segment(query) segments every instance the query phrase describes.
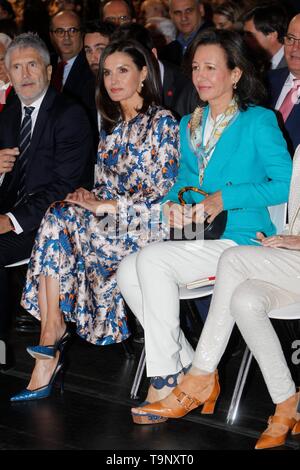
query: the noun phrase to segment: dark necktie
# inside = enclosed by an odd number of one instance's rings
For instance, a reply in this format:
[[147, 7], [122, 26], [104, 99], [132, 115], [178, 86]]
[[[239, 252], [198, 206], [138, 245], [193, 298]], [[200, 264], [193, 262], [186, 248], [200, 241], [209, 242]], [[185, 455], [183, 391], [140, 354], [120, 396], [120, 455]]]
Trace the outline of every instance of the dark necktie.
[[64, 68], [66, 64], [66, 62], [64, 61], [60, 61], [57, 65], [52, 76], [51, 83], [54, 88], [59, 92], [61, 92], [63, 87], [63, 80]]
[[31, 115], [35, 107], [24, 107], [25, 115], [22, 122], [20, 132], [20, 142], [19, 146], [20, 154], [18, 159], [19, 171], [19, 186], [17, 198], [17, 202], [15, 203], [15, 207], [19, 205], [23, 201], [26, 196], [26, 187], [25, 183], [26, 177], [26, 169], [28, 161], [28, 152], [30, 144], [31, 139], [32, 123]]

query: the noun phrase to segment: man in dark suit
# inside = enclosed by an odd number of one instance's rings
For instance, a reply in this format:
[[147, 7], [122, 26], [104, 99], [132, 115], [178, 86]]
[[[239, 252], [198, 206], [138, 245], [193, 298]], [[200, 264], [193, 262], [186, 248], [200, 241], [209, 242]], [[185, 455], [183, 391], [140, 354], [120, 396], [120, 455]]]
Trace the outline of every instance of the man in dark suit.
[[74, 11], [66, 10], [58, 13], [51, 18], [50, 29], [50, 39], [58, 55], [58, 59], [53, 62], [53, 71], [51, 83], [57, 91], [60, 91], [78, 101], [85, 109], [88, 115], [93, 134], [94, 149], [96, 154], [98, 143], [98, 131], [97, 120], [95, 119], [96, 113], [93, 93], [94, 89], [86, 89], [93, 87], [93, 74], [86, 59], [85, 53], [83, 49], [83, 37], [80, 17]]
[[213, 24], [205, 21], [205, 12], [204, 3], [200, 0], [169, 0], [169, 10], [170, 16], [178, 31], [178, 35], [175, 41], [173, 41], [166, 46], [162, 48], [159, 54], [159, 59], [166, 60], [180, 66], [182, 62], [189, 45], [190, 45], [198, 33], [205, 28]]
[[286, 33], [289, 19], [285, 8], [280, 5], [264, 5], [257, 5], [245, 14], [243, 18], [243, 28], [245, 37], [249, 45], [257, 55], [262, 51], [264, 51], [269, 62], [272, 70], [286, 67], [286, 62], [284, 52], [283, 40]]
[[300, 103], [299, 99], [300, 95], [300, 14], [298, 14], [290, 22], [287, 33], [284, 39], [285, 56], [288, 67], [270, 72], [269, 80], [270, 82], [270, 105], [278, 111], [278, 120], [287, 141], [290, 153], [293, 155], [296, 148], [300, 143]]
[[6, 265], [14, 263], [30, 256], [36, 232], [49, 205], [54, 201], [63, 199], [69, 192], [73, 192], [81, 183], [88, 162], [92, 157], [91, 132], [87, 116], [81, 106], [49, 87], [51, 72], [50, 58], [46, 46], [38, 36], [29, 33], [18, 36], [7, 49], [5, 60], [10, 79], [17, 95], [14, 103], [0, 114], [0, 267], [0, 340], [7, 340], [9, 328], [7, 278]]

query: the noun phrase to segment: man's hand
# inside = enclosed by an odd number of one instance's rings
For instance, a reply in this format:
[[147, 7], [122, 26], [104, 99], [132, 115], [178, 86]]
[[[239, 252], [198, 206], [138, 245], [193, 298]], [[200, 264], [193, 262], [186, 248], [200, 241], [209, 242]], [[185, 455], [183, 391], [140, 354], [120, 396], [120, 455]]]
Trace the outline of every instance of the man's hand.
[[5, 149], [0, 150], [0, 174], [7, 173], [11, 172], [14, 166], [16, 160], [16, 156], [19, 155], [19, 150], [16, 146], [15, 148], [11, 148]]
[[3, 234], [7, 233], [13, 230], [14, 227], [13, 226], [10, 219], [7, 215], [0, 215], [0, 235]]

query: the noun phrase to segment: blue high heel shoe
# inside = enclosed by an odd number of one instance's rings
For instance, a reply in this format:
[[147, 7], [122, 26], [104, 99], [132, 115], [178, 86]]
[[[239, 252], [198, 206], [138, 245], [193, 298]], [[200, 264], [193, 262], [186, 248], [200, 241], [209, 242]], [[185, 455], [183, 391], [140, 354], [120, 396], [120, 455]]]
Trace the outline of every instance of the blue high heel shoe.
[[42, 346], [40, 345], [34, 346], [30, 346], [26, 348], [27, 351], [33, 358], [38, 359], [52, 359], [55, 357], [58, 350], [62, 351], [71, 337], [71, 332], [67, 325], [64, 333], [62, 337], [53, 345]]
[[60, 359], [54, 371], [48, 384], [42, 387], [33, 390], [25, 389], [10, 398], [10, 402], [30, 401], [48, 398], [51, 394], [55, 385], [59, 385], [61, 395], [64, 392], [64, 387], [65, 363]]
[[[166, 386], [170, 388], [175, 388], [178, 384], [178, 376], [182, 373], [186, 374], [192, 365], [189, 365], [181, 371], [175, 374], [164, 377], [158, 376], [150, 378], [150, 383], [155, 389], [159, 390]], [[164, 422], [169, 418], [161, 416], [148, 413], [144, 413], [142, 414], [131, 411], [132, 418], [134, 423], [139, 424], [158, 424]], [[142, 402], [137, 408], [142, 407], [150, 403], [147, 401]]]

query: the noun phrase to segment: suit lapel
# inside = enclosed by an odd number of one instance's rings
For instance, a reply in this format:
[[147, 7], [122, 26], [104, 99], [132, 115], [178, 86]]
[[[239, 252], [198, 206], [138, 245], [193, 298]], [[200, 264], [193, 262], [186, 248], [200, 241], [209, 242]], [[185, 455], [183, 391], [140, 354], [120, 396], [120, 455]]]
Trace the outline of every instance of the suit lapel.
[[274, 109], [276, 104], [282, 90], [284, 84], [289, 74], [289, 70], [284, 68], [277, 71], [277, 70], [274, 72], [278, 74], [277, 79], [273, 80], [273, 81], [271, 89], [272, 96], [271, 97], [271, 105]]
[[[9, 116], [7, 116], [7, 124], [5, 138], [5, 145], [4, 147], [8, 148], [19, 147], [19, 138], [22, 112], [21, 111], [21, 102], [17, 99], [16, 103], [11, 106], [9, 110]], [[12, 187], [17, 179], [18, 173], [18, 159], [17, 159], [12, 172], [6, 174], [3, 181], [3, 187], [0, 189], [4, 189], [9, 192]]]

